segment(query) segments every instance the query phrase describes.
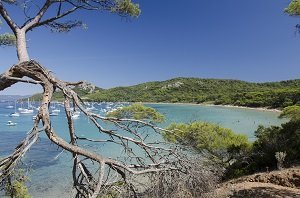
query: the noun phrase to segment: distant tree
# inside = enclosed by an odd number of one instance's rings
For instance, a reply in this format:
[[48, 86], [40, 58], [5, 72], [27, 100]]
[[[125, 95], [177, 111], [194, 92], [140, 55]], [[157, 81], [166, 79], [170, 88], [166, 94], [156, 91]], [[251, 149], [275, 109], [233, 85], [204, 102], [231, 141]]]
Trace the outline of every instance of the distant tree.
[[123, 118], [130, 118], [135, 119], [142, 120], [159, 123], [163, 122], [165, 118], [164, 117], [163, 115], [159, 113], [154, 109], [150, 107], [147, 107], [139, 103], [135, 103], [129, 106], [125, 107], [124, 107], [108, 113], [107, 115], [108, 117]]
[[[41, 132], [44, 131], [50, 140], [58, 146], [72, 154], [74, 162], [73, 173], [74, 187], [77, 193], [76, 197], [89, 197], [96, 198], [103, 190], [111, 186], [116, 186], [122, 179], [123, 183], [122, 188], [128, 191], [128, 196], [137, 196], [137, 188], [133, 188], [135, 183], [129, 180], [129, 175], [138, 175], [163, 171], [177, 170], [181, 168], [176, 150], [161, 146], [154, 142], [151, 143], [146, 141], [148, 131], [160, 132], [162, 130], [151, 123], [135, 119], [123, 118], [109, 118], [87, 111], [85, 105], [77, 94], [69, 87], [83, 82], [74, 83], [63, 81], [58, 79], [46, 68], [34, 60], [31, 60], [28, 52], [26, 36], [28, 32], [40, 27], [48, 27], [54, 32], [67, 32], [77, 27], [85, 27], [84, 23], [80, 20], [75, 20], [69, 17], [75, 12], [80, 11], [97, 11], [114, 13], [123, 17], [138, 17], [140, 13], [139, 5], [129, 0], [42, 0], [38, 1], [30, 0], [0, 0], [0, 11], [1, 21], [7, 25], [10, 29], [12, 33], [5, 33], [0, 36], [0, 44], [3, 46], [11, 46], [15, 45], [18, 59], [18, 63], [14, 65], [6, 71], [0, 75], [0, 91], [5, 89], [19, 82], [31, 83], [41, 85], [43, 89], [42, 103], [37, 114], [37, 118], [34, 122], [33, 127], [27, 134], [23, 141], [21, 141], [12, 154], [0, 160], [0, 184], [11, 175], [19, 161], [30, 148], [37, 140]], [[51, 122], [49, 114], [49, 108], [55, 89], [60, 90], [64, 98], [64, 106], [68, 124], [70, 141], [62, 138], [57, 134]], [[96, 126], [100, 135], [103, 139], [96, 139], [85, 137], [80, 137], [76, 132], [72, 118], [72, 114], [71, 107], [78, 109]], [[90, 142], [91, 144], [102, 143], [114, 144], [124, 149], [124, 153], [128, 156], [124, 160], [111, 158], [103, 156], [100, 151], [94, 152], [82, 146], [81, 142]], [[25, 23], [19, 24], [12, 17], [9, 12], [10, 6], [14, 6], [15, 11], [20, 8], [20, 14], [24, 14]], [[119, 175], [116, 179], [112, 180], [111, 175]], [[148, 130], [140, 130], [144, 128], [148, 128]], [[41, 122], [43, 127], [39, 128]], [[106, 123], [110, 123], [109, 127]]]

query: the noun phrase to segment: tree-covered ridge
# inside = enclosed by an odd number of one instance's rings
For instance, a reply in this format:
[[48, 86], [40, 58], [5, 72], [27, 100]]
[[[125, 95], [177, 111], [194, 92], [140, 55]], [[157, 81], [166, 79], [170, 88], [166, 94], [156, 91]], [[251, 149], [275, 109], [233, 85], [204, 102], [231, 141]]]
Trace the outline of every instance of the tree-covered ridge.
[[[135, 102], [163, 102], [176, 103], [180, 102], [185, 103], [205, 103], [254, 107], [260, 107], [281, 108], [292, 105], [299, 104], [300, 98], [300, 79], [275, 82], [255, 83], [237, 80], [219, 79], [182, 78], [175, 78], [164, 81], [149, 82], [127, 87], [119, 87], [108, 89], [101, 89], [87, 82], [87, 86], [75, 87], [73, 88], [79, 95], [82, 99], [92, 101], [107, 101], [114, 102], [118, 101]], [[59, 91], [54, 94], [53, 100], [63, 100], [63, 94]], [[33, 100], [40, 100], [41, 96], [42, 95], [38, 94], [32, 97]], [[94, 86], [93, 89], [89, 87]]]
[[258, 83], [253, 83], [237, 80], [213, 79], [187, 78], [175, 78], [166, 81], [156, 82], [149, 82], [133, 86], [125, 87], [118, 87], [110, 89], [100, 89], [85, 96], [88, 100], [97, 101], [109, 101], [146, 102], [169, 102], [174, 103], [178, 102], [191, 103], [200, 103], [227, 104], [254, 107], [264, 107], [279, 108], [299, 103], [300, 97], [300, 80], [292, 80], [276, 82]]

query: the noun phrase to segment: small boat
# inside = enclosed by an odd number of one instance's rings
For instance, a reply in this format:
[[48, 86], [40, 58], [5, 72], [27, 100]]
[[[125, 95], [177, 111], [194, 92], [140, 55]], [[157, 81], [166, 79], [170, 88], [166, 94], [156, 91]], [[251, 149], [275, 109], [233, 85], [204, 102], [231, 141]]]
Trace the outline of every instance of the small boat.
[[60, 109], [53, 109], [52, 112], [55, 113], [59, 113], [60, 111]]
[[74, 114], [70, 117], [72, 117], [72, 119], [78, 119], [80, 115], [81, 114]]
[[73, 115], [80, 115], [80, 111], [75, 111], [74, 110]]
[[52, 112], [48, 115], [51, 116], [58, 116], [59, 114], [55, 112]]
[[22, 114], [31, 114], [35, 111], [32, 109], [23, 109], [19, 112]]
[[16, 126], [18, 124], [11, 121], [8, 121], [6, 125], [9, 126]]
[[15, 102], [15, 107], [14, 105], [15, 111], [15, 112], [10, 114], [9, 116], [12, 117], [19, 117], [20, 115], [16, 110], [16, 100]]
[[21, 115], [19, 113], [15, 112], [16, 113], [12, 113], [8, 116], [13, 117], [19, 117]]

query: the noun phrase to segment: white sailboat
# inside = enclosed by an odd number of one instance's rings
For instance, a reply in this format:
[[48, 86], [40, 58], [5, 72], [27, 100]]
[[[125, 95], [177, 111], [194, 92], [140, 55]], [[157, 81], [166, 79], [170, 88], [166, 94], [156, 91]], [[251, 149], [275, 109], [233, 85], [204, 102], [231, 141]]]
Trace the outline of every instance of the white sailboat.
[[21, 115], [17, 112], [13, 113], [12, 113], [8, 116], [13, 117], [19, 117]]
[[58, 116], [59, 114], [55, 112], [52, 111], [49, 115], [50, 116]]
[[19, 117], [20, 115], [16, 110], [16, 100], [15, 103], [15, 112], [10, 114], [9, 116], [12, 117]]
[[78, 119], [80, 115], [80, 111], [75, 111], [73, 112], [71, 117], [73, 118], [71, 119]]
[[57, 113], [61, 112], [60, 111], [60, 109], [53, 109], [52, 112]]
[[93, 102], [90, 106], [89, 102], [88, 105], [86, 109], [88, 111], [96, 111], [97, 110], [95, 106], [94, 107], [94, 103]]
[[29, 109], [31, 105], [30, 106], [29, 97], [28, 100], [28, 108], [27, 109], [25, 108], [26, 109], [21, 109], [20, 112], [22, 114], [31, 114], [35, 111], [33, 109]]
[[78, 114], [74, 114], [70, 117], [72, 117], [72, 119], [78, 119], [80, 115]]
[[52, 106], [49, 108], [53, 109], [50, 111], [53, 113], [59, 113], [60, 111], [61, 110], [57, 108], [57, 104], [55, 101]]

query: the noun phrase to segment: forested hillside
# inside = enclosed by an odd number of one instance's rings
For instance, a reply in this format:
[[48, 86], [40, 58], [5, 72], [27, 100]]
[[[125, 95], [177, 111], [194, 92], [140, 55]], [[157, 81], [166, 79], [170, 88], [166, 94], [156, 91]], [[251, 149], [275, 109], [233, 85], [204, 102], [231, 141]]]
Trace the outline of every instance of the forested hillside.
[[[96, 87], [92, 91], [77, 87], [75, 88], [83, 99], [91, 101], [109, 101], [114, 102], [118, 101], [135, 102], [159, 102], [182, 103], [204, 103], [245, 106], [252, 107], [261, 107], [280, 108], [300, 103], [300, 79], [277, 82], [259, 83], [253, 83], [237, 80], [211, 79], [189, 78], [175, 78], [169, 80], [157, 82], [149, 82], [127, 87], [119, 87], [108, 89], [101, 89]], [[55, 94], [55, 99], [60, 100], [62, 94], [58, 93]], [[38, 99], [38, 95], [33, 98]]]
[[204, 79], [194, 78], [176, 78], [170, 80], [158, 82], [150, 82], [128, 87], [120, 87], [104, 90], [105, 89], [99, 90], [86, 96], [89, 100], [98, 101], [109, 101], [150, 102], [169, 102], [174, 103], [178, 102], [189, 103], [203, 103], [224, 104], [228, 104], [253, 107], [269, 107], [276, 108], [288, 106], [296, 104], [300, 101], [300, 80], [293, 80], [277, 82], [259, 83], [251, 83], [243, 81], [235, 80]]

